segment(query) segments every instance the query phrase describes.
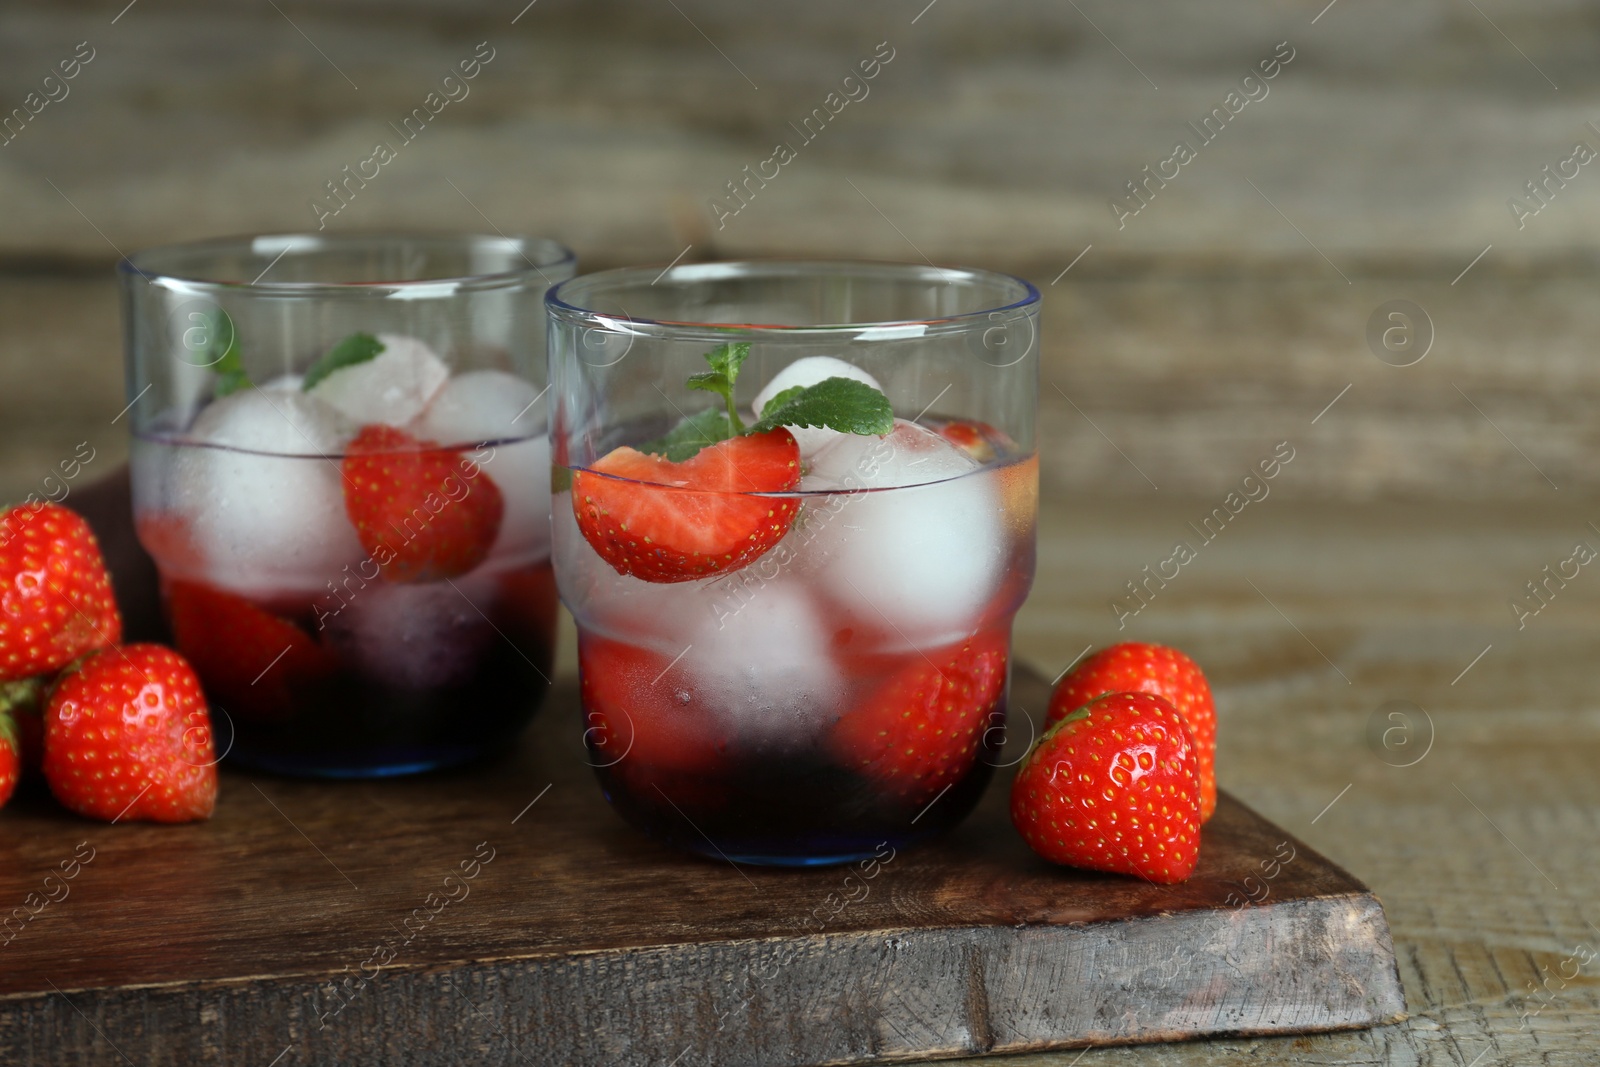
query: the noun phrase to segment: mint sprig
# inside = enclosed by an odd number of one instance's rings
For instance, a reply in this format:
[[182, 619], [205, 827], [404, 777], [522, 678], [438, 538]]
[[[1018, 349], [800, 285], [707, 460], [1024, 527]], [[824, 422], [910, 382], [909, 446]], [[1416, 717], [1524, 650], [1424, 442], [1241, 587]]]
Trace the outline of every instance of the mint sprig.
[[243, 364], [236, 326], [226, 311], [216, 308], [205, 316], [205, 339], [201, 355], [204, 362], [200, 365], [211, 367], [218, 376], [213, 395], [218, 399], [253, 386]]
[[782, 426], [823, 427], [850, 434], [881, 436], [892, 432], [894, 424], [892, 407], [884, 394], [859, 380], [841, 377], [832, 377], [808, 387], [785, 390], [776, 396], [763, 408], [760, 420], [749, 429], [750, 433], [760, 433]]
[[892, 432], [895, 416], [886, 395], [855, 379], [833, 377], [810, 386], [790, 387], [771, 398], [761, 411], [757, 422], [747, 428], [737, 412], [734, 397], [736, 380], [750, 350], [750, 343], [729, 343], [707, 352], [704, 357], [712, 370], [692, 375], [686, 383], [692, 389], [712, 392], [724, 397], [724, 410], [711, 408], [686, 417], [664, 436], [639, 446], [642, 451], [660, 455], [673, 462], [683, 462], [705, 447], [739, 436], [767, 432], [782, 426], [830, 428], [847, 434], [882, 436]]
[[690, 376], [686, 384], [689, 388], [717, 393], [724, 398], [727, 419], [735, 435], [743, 433], [744, 426], [737, 412], [734, 400], [734, 386], [742, 366], [749, 354], [750, 343], [728, 343], [720, 346], [704, 355], [712, 370]]
[[309, 391], [323, 380], [338, 370], [370, 361], [385, 350], [385, 345], [371, 334], [358, 332], [350, 335], [337, 342], [326, 354], [308, 369], [302, 384], [302, 391]]

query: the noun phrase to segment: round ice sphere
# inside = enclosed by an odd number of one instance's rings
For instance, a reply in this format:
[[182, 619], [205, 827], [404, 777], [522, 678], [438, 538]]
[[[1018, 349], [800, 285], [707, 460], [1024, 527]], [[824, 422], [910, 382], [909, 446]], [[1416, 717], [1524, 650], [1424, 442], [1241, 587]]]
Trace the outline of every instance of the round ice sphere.
[[247, 593], [266, 594], [320, 589], [348, 563], [360, 561], [364, 554], [344, 508], [340, 453], [356, 428], [335, 409], [308, 394], [251, 388], [217, 400], [201, 412], [187, 435], [198, 444], [174, 448], [169, 503], [188, 526], [210, 582], [221, 587]]
[[813, 743], [821, 727], [837, 714], [844, 683], [831, 652], [830, 630], [809, 587], [782, 574], [770, 581], [739, 584], [737, 572], [724, 579], [695, 583], [676, 614], [685, 654], [657, 683], [685, 693], [717, 714], [733, 736], [765, 751], [801, 749]]
[[894, 639], [922, 648], [957, 640], [971, 631], [987, 604], [997, 593], [1005, 566], [1008, 542], [994, 473], [979, 471], [977, 462], [941, 436], [901, 420], [892, 434], [883, 439], [845, 435], [819, 452], [801, 488], [859, 490], [810, 505], [818, 514], [801, 530], [799, 566], [853, 617], [887, 619]]
[[427, 689], [468, 683], [492, 644], [499, 639], [486, 616], [493, 612], [494, 586], [477, 579], [462, 578], [452, 582], [401, 584], [374, 580], [348, 594], [338, 610], [323, 617], [329, 643], [351, 658], [365, 674], [402, 689]]
[[402, 335], [380, 334], [377, 338], [385, 348], [373, 359], [336, 370], [312, 387], [309, 394], [332, 405], [359, 424], [379, 423], [402, 427], [416, 418], [450, 377], [447, 367], [429, 347], [418, 339]]
[[476, 370], [452, 377], [439, 391], [412, 426], [417, 437], [448, 445], [471, 445], [494, 442], [473, 455], [500, 490], [505, 502], [505, 513], [492, 554], [496, 557], [515, 555], [543, 558], [548, 555], [550, 538], [550, 448], [544, 431], [545, 419], [540, 390], [522, 378], [497, 370]]
[[980, 465], [970, 455], [940, 435], [907, 420], [897, 418], [893, 432], [883, 437], [836, 433], [811, 456], [801, 483], [801, 490], [821, 490], [890, 487], [921, 484], [952, 478], [973, 470]]
[[415, 435], [443, 444], [474, 444], [543, 434], [546, 420], [543, 406], [537, 403], [542, 391], [523, 378], [497, 370], [473, 370], [451, 377], [434, 396], [415, 423]]

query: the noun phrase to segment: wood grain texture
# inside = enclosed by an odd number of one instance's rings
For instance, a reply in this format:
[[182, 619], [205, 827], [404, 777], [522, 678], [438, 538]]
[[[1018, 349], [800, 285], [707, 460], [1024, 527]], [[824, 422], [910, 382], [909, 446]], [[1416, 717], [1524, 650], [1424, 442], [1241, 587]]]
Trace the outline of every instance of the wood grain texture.
[[[1056, 868], [1034, 858], [1008, 826], [1005, 774], [969, 821], [941, 841], [853, 868], [791, 871], [744, 868], [677, 855], [640, 837], [609, 812], [584, 761], [574, 687], [562, 682], [538, 722], [507, 759], [468, 770], [397, 782], [314, 783], [229, 771], [216, 818], [193, 827], [103, 826], [77, 821], [37, 794], [15, 802], [0, 857], [0, 898], [24, 901], [0, 948], [0, 1063], [105, 1063], [366, 1062], [647, 1064], [669, 1049], [695, 1061], [785, 1065], [859, 1062], [1189, 1037], [1351, 1028], [1396, 1020], [1405, 1011], [1383, 908], [1358, 881], [1229, 797], [1207, 828], [1196, 876], [1174, 888]], [[1043, 709], [1048, 684], [1019, 670], [1006, 761], [1018, 758], [1037, 727], [1024, 708]], [[113, 551], [125, 537], [113, 484], [99, 530]]]
[[[806, 254], [1049, 263], [1048, 280], [1092, 242], [1084, 262], [1293, 261], [1334, 281], [1371, 263], [1426, 262], [1446, 283], [1491, 241], [1498, 246], [1482, 266], [1593, 251], [1600, 206], [1588, 168], [1520, 231], [1504, 202], [1583, 137], [1600, 93], [1593, 63], [1600, 25], [1563, 0], [1383, 3], [1343, 0], [1318, 19], [1321, 4], [1150, 0], [1136, 8], [1015, 0], [1004, 5], [821, 2], [776, 11], [727, 0], [668, 5], [629, 0], [414, 2], [380, 7], [366, 0], [330, 2], [140, 4], [112, 24], [126, 0], [72, 5], [15, 0], [0, 13], [0, 102], [9, 110], [84, 39], [97, 50], [62, 102], [48, 105], [0, 155], [0, 187], [14, 207], [0, 222], [0, 255], [109, 263], [112, 242], [126, 248], [175, 238], [317, 226], [309, 202], [361, 160], [481, 41], [496, 53], [461, 101], [451, 104], [328, 224], [331, 229], [484, 225], [554, 235], [597, 263], [667, 261], [695, 243], [694, 255]], [[1282, 41], [1296, 56], [1210, 145], [1191, 132]], [[707, 204], [782, 141], [796, 144], [799, 156], [720, 229]], [[1120, 229], [1108, 203], [1184, 138], [1199, 156]], [[792, 131], [883, 41], [894, 60], [810, 142]]]
[[[0, 974], [0, 1056], [8, 1063], [269, 1063], [369, 1062], [498, 1063], [644, 1064], [687, 1048], [686, 1062], [839, 1063], [1236, 1033], [1333, 1029], [1393, 1020], [1403, 1009], [1382, 909], [1360, 884], [1300, 844], [1261, 906], [1221, 906], [1289, 838], [1230, 798], [1207, 831], [1201, 870], [1187, 885], [1169, 889], [1046, 868], [1007, 829], [1002, 788], [949, 839], [887, 859], [859, 902], [830, 918], [848, 868], [791, 873], [739, 868], [669, 854], [628, 830], [607, 810], [579, 755], [572, 688], [563, 687], [516, 756], [491, 768], [408, 783], [325, 785], [226, 773], [219, 816], [199, 828], [97, 827], [74, 821], [38, 799], [11, 813], [0, 894], [21, 899], [63, 859], [90, 854], [65, 895], [16, 931]], [[457, 868], [478, 857], [476, 878]]]

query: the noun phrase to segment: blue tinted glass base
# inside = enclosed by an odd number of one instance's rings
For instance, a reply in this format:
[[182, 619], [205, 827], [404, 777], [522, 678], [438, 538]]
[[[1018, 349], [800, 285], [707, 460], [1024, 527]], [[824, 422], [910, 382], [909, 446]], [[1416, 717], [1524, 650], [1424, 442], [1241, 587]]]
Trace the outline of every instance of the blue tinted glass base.
[[300, 757], [277, 753], [254, 752], [236, 747], [227, 757], [227, 762], [285, 776], [336, 779], [370, 779], [411, 775], [463, 765], [486, 755], [489, 746], [473, 745], [414, 751], [377, 751], [369, 753], [325, 754]]

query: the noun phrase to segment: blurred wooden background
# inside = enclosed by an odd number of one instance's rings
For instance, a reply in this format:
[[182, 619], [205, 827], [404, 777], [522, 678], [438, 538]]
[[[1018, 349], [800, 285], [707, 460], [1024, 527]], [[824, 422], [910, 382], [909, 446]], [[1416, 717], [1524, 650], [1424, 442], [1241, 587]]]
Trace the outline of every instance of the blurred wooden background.
[[[22, 493], [85, 438], [107, 462], [122, 453], [120, 339], [112, 266], [118, 249], [219, 234], [315, 227], [311, 202], [408, 114], [484, 41], [494, 58], [328, 225], [333, 230], [412, 226], [549, 234], [576, 248], [586, 267], [745, 255], [830, 255], [970, 263], [1021, 272], [1046, 290], [1043, 414], [1046, 490], [1076, 494], [1220, 494], [1279, 440], [1295, 441], [1299, 458], [1274, 491], [1297, 497], [1527, 499], [1593, 488], [1600, 366], [1585, 358], [1595, 332], [1600, 175], [1587, 166], [1519, 229], [1505, 202], [1583, 139], [1598, 149], [1600, 9], [1560, 0], [1262, 2], [830, 1], [757, 10], [733, 0], [477, 0], [67, 3], [9, 0], [0, 12], [0, 115], [23, 103], [86, 40], [94, 58], [0, 150], [0, 494]], [[883, 41], [894, 58], [739, 214], [718, 222], [708, 203], [771, 150]], [[1415, 300], [1430, 316], [1437, 338], [1423, 362], [1402, 369], [1379, 362], [1364, 339], [1369, 315], [1391, 298]], [[1283, 41], [1295, 56], [1209, 145], [1189, 131]], [[1109, 202], [1185, 138], [1198, 156], [1119, 229]]]

